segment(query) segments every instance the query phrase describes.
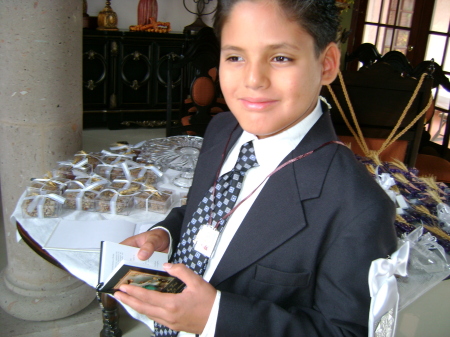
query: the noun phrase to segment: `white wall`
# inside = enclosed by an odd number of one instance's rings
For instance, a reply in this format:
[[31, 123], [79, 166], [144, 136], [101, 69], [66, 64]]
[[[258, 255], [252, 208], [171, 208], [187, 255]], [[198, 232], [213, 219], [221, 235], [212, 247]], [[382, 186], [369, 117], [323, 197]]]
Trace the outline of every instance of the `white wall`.
[[[158, 21], [167, 22], [171, 23], [172, 32], [182, 32], [185, 26], [189, 25], [195, 20], [196, 16], [188, 12], [184, 7], [183, 0], [158, 0]], [[137, 11], [139, 0], [111, 0], [111, 6], [118, 16], [118, 28], [122, 30], [128, 30], [130, 25], [137, 25]], [[87, 12], [90, 16], [97, 16], [100, 11], [104, 8], [106, 2], [102, 0], [87, 0], [88, 9]], [[213, 14], [201, 17], [207, 25], [212, 25]], [[194, 12], [196, 8], [193, 0], [186, 0], [186, 5]], [[217, 1], [212, 1], [206, 8], [207, 12], [208, 12], [216, 6]]]

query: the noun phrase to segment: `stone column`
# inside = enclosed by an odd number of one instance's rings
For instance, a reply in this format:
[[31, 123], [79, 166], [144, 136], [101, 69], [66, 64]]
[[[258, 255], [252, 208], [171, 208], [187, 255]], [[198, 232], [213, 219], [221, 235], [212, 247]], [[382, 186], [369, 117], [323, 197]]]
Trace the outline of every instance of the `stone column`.
[[23, 241], [16, 242], [15, 225], [8, 220], [20, 196], [32, 177], [41, 177], [59, 161], [72, 158], [75, 152], [81, 149], [82, 133], [82, 1], [50, 0], [29, 1], [23, 0], [2, 0], [0, 14], [0, 179], [8, 264], [0, 274], [0, 306], [11, 315], [21, 319], [38, 321], [53, 320], [71, 315], [86, 307], [95, 298], [94, 290], [64, 271], [47, 262], [31, 250]]

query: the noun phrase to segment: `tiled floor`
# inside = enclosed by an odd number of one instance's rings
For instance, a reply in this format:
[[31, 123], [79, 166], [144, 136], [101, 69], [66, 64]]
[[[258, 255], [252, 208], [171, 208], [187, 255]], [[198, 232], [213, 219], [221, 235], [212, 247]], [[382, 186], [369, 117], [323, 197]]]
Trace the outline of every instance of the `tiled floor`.
[[[450, 327], [450, 321], [447, 316], [450, 311], [450, 279], [441, 283], [402, 311], [399, 315], [396, 337], [440, 337], [449, 335]], [[10, 316], [0, 309], [0, 337], [46, 337], [50, 336], [79, 337], [98, 336], [102, 326], [101, 312], [98, 303], [94, 301], [86, 308], [77, 314], [67, 318], [48, 322], [33, 322], [20, 320]], [[137, 128], [135, 129], [116, 130], [98, 129], [88, 129], [83, 132], [83, 150], [88, 152], [106, 149], [117, 141], [128, 141], [131, 145], [147, 139], [165, 137], [165, 129], [155, 129]], [[149, 337], [152, 333], [145, 325], [129, 317], [127, 313], [121, 310], [120, 326], [124, 337]], [[0, 271], [4, 266], [0, 259]], [[282, 336], [269, 336], [273, 337], [284, 337]]]

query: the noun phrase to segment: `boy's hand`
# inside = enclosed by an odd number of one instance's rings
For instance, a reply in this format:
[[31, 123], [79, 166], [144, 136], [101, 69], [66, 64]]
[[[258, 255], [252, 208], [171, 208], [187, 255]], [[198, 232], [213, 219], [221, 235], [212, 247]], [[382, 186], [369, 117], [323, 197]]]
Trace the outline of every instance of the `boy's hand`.
[[163, 266], [167, 272], [183, 281], [186, 286], [182, 293], [176, 294], [163, 293], [138, 287], [131, 285], [122, 285], [119, 290], [114, 294], [115, 298], [129, 306], [138, 312], [176, 331], [184, 331], [198, 334], [202, 333], [207, 322], [210, 312], [215, 300], [217, 290], [201, 277], [182, 264], [174, 264], [167, 263]]
[[168, 252], [170, 240], [168, 233], [162, 229], [155, 229], [128, 238], [121, 242], [122, 244], [139, 248], [138, 257], [141, 260], [146, 260], [152, 255], [154, 251], [163, 252]]

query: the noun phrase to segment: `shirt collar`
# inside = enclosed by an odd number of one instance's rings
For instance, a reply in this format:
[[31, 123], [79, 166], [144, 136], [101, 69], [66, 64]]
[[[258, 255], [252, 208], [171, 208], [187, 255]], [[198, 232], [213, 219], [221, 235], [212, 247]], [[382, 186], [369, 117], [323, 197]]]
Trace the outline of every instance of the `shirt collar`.
[[256, 135], [249, 133], [244, 130], [240, 137], [230, 152], [228, 157], [222, 169], [221, 174], [228, 171], [233, 167], [241, 147], [245, 142], [253, 141], [256, 157], [260, 166], [276, 166], [296, 147], [317, 121], [323, 113], [319, 99], [315, 108], [311, 113], [298, 123], [284, 131], [276, 135], [262, 139], [258, 139]]

